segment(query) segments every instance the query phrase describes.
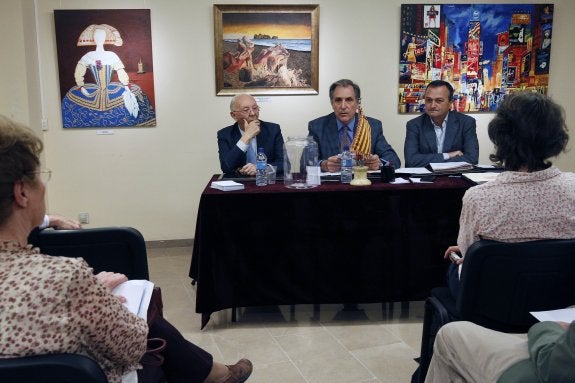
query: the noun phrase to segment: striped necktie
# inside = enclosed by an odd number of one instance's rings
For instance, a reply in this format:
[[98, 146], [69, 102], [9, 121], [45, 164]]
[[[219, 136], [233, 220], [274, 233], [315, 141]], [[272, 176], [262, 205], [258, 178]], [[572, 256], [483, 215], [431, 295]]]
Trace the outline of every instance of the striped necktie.
[[346, 124], [342, 129], [341, 146], [341, 152], [343, 152], [343, 149], [346, 147], [350, 148], [351, 144], [351, 142], [349, 136], [349, 128]]

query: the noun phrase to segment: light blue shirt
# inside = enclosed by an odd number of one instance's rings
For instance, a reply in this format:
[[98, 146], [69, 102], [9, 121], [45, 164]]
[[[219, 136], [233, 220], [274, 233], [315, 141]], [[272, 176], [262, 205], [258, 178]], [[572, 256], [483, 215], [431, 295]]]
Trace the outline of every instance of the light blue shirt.
[[431, 120], [435, 130], [437, 147], [437, 153], [442, 153], [443, 155], [444, 160], [450, 159], [449, 158], [449, 154], [447, 153], [443, 153], [443, 148], [445, 136], [445, 133], [449, 114], [448, 112], [441, 126], [434, 124], [436, 123], [432, 120]]

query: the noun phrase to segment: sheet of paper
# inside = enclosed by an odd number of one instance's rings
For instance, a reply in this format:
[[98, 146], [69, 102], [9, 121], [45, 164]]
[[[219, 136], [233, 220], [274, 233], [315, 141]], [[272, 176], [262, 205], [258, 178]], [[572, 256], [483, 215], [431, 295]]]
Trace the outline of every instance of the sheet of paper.
[[495, 179], [500, 173], [496, 172], [485, 172], [483, 173], [462, 173], [462, 176], [477, 184], [479, 184], [487, 182]]
[[554, 310], [534, 312], [530, 312], [534, 317], [540, 321], [561, 321], [569, 323], [575, 320], [575, 307], [570, 307], [570, 308]]
[[402, 178], [398, 177], [397, 176], [393, 182], [390, 182], [390, 184], [408, 184], [411, 182], [407, 179]]
[[410, 177], [409, 180], [413, 183], [415, 184], [420, 183], [433, 183], [433, 181], [422, 181], [422, 178], [420, 178]]
[[427, 174], [431, 174], [431, 171], [423, 167], [406, 167], [404, 168], [400, 168], [395, 170], [396, 173], [407, 174], [419, 174], [423, 175]]
[[118, 296], [122, 296], [126, 298], [126, 302], [124, 304], [128, 309], [131, 312], [144, 319], [147, 319], [147, 313], [154, 285], [153, 283], [147, 280], [130, 280], [121, 284], [112, 290], [112, 294]]

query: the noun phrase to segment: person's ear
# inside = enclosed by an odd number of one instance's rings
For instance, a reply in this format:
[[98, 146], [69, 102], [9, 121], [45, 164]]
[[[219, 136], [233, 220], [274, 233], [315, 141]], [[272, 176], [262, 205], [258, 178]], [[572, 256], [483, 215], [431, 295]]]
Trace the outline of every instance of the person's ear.
[[21, 181], [16, 181], [14, 184], [13, 190], [14, 200], [16, 204], [20, 207], [25, 207], [27, 206], [29, 201], [28, 192], [28, 187], [26, 183], [20, 180]]

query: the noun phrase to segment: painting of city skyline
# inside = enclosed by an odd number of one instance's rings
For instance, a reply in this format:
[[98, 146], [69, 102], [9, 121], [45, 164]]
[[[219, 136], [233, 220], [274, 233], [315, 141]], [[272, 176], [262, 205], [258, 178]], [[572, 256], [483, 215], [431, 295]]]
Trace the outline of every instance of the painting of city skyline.
[[454, 86], [453, 109], [462, 112], [485, 112], [494, 111], [505, 95], [520, 90], [531, 90], [547, 94], [549, 78], [554, 4], [402, 4], [401, 9], [400, 59], [399, 65], [398, 113], [418, 113], [424, 111], [423, 94], [428, 83], [434, 80], [445, 80]]

